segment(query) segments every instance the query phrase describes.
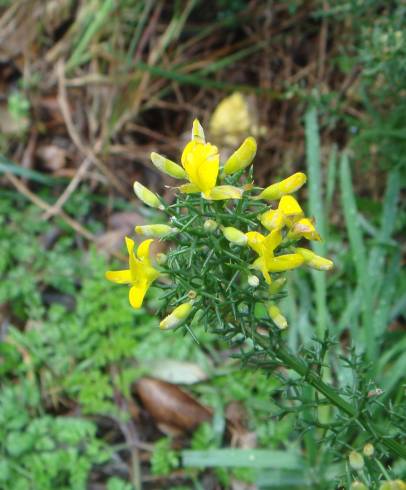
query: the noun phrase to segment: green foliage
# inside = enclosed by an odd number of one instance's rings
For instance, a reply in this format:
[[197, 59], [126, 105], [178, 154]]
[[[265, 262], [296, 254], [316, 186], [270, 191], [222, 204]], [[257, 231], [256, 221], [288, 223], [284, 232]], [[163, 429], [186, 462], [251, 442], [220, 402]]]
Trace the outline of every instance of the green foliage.
[[28, 490], [32, 488], [40, 488], [44, 490], [52, 490], [56, 488], [63, 490], [86, 490], [89, 473], [93, 465], [105, 463], [109, 458], [110, 454], [104, 443], [96, 437], [96, 425], [81, 418], [69, 417], [54, 417], [44, 414], [40, 391], [33, 382], [27, 379], [16, 385], [8, 383], [2, 386], [0, 404], [0, 452], [1, 456], [0, 479], [0, 488], [22, 490]]
[[154, 444], [153, 452], [151, 458], [151, 470], [154, 475], [162, 475], [162, 476], [170, 474], [172, 470], [176, 469], [179, 465], [179, 460], [178, 453], [172, 449], [172, 442], [170, 438], [162, 438]]

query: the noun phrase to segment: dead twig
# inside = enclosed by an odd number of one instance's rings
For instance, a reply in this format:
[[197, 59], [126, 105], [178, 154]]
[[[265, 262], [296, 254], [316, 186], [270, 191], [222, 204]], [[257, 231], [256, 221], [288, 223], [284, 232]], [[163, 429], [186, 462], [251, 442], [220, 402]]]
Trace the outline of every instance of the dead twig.
[[[4, 175], [19, 192], [27, 198], [34, 204], [47, 213], [54, 207], [47, 203], [31, 191], [28, 188], [20, 179], [17, 178], [12, 174], [7, 171]], [[95, 243], [100, 246], [96, 236], [62, 210], [59, 209], [54, 213], [58, 216], [70, 226], [74, 230], [79, 234], [88, 240]], [[125, 260], [122, 254], [113, 251], [105, 250], [111, 255], [121, 260]]]
[[47, 220], [54, 215], [59, 213], [66, 202], [79, 185], [81, 181], [87, 172], [92, 162], [90, 158], [86, 157], [77, 171], [75, 175], [63, 192], [54, 204], [43, 214], [42, 219]]

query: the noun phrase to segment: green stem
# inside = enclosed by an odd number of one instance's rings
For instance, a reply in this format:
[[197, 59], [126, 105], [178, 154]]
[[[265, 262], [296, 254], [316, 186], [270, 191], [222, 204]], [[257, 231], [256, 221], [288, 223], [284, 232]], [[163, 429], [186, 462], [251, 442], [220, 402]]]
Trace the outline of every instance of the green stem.
[[[355, 406], [349, 403], [340, 396], [334, 388], [324, 382], [320, 376], [314, 372], [306, 362], [289, 352], [286, 348], [279, 346], [276, 355], [284, 365], [304, 377], [306, 381], [322, 394], [334, 405], [343, 412], [355, 419], [357, 419], [364, 429], [384, 445], [394, 454], [406, 460], [406, 447], [400, 444], [392, 438], [385, 436], [368, 417], [359, 414]], [[266, 338], [256, 333], [255, 339], [258, 344], [265, 349], [269, 350], [270, 346]]]

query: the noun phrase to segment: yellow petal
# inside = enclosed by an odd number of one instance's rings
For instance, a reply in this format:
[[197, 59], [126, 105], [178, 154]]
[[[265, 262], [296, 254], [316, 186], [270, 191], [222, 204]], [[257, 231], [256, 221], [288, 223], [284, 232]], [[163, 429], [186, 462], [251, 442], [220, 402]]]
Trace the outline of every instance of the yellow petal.
[[134, 246], [135, 245], [134, 240], [126, 236], [125, 239], [125, 241], [128, 253], [131, 256], [133, 254]]
[[307, 180], [305, 173], [298, 172], [283, 180], [277, 183], [273, 184], [266, 188], [257, 196], [253, 199], [277, 200], [281, 198], [284, 194], [290, 194], [297, 191]]
[[250, 267], [255, 269], [261, 271], [264, 277], [266, 282], [270, 285], [272, 281], [271, 277], [267, 269], [266, 264], [264, 258], [260, 256], [258, 259], [256, 259]]
[[289, 238], [303, 237], [309, 240], [320, 241], [321, 237], [314, 226], [313, 222], [307, 218], [303, 218], [293, 225], [292, 229], [288, 235]]
[[224, 174], [229, 175], [244, 169], [251, 164], [256, 154], [257, 147], [257, 143], [253, 137], [248, 137], [242, 144], [229, 158], [225, 164], [224, 169]]
[[302, 248], [295, 248], [295, 252], [301, 255], [304, 259], [306, 265], [314, 269], [319, 270], [326, 271], [332, 269], [334, 265], [333, 261], [326, 258], [320, 256], [308, 249]]
[[263, 248], [262, 244], [265, 238], [265, 236], [258, 232], [251, 231], [246, 233], [246, 236], [248, 240], [247, 242], [248, 246], [254, 250], [254, 251], [260, 255], [262, 254]]
[[220, 185], [222, 186], [217, 186], [212, 189], [211, 190], [208, 195], [208, 199], [215, 200], [239, 199], [241, 199], [243, 194], [244, 190], [230, 185]]
[[107, 271], [105, 274], [106, 279], [107, 279], [118, 284], [128, 284], [132, 281], [131, 273], [129, 269], [125, 270], [113, 271]]
[[268, 271], [273, 272], [280, 272], [293, 269], [298, 267], [302, 265], [304, 261], [303, 257], [297, 253], [292, 254], [288, 254], [270, 258], [266, 260], [266, 266]]
[[183, 193], [196, 193], [200, 192], [200, 190], [196, 185], [191, 183], [187, 183], [180, 186], [179, 185], [179, 190]]
[[150, 156], [151, 160], [155, 167], [156, 167], [160, 170], [168, 175], [177, 179], [186, 179], [186, 173], [183, 168], [174, 162], [159, 154], [154, 152], [152, 152]]
[[279, 209], [275, 210], [270, 209], [261, 216], [261, 222], [264, 227], [269, 230], [280, 229], [285, 225], [285, 217], [283, 213]]
[[143, 300], [147, 291], [148, 287], [147, 283], [148, 282], [144, 281], [139, 284], [130, 288], [129, 293], [129, 301], [132, 307], [136, 309], [140, 308], [142, 306]]
[[219, 156], [217, 147], [208, 143], [206, 144], [199, 143], [195, 141], [191, 141], [186, 146], [182, 155], [182, 164], [187, 174], [189, 181], [198, 187], [201, 192], [208, 193], [215, 185], [217, 178], [219, 167]]
[[140, 260], [141, 259], [149, 258], [149, 250], [151, 245], [154, 240], [152, 239], [147, 239], [140, 243], [137, 249], [137, 256]]
[[200, 143], [205, 143], [205, 137], [203, 128], [198, 119], [193, 120], [192, 135], [192, 140], [196, 141]]
[[278, 208], [287, 218], [296, 220], [301, 218], [304, 214], [302, 209], [297, 201], [294, 197], [289, 195], [284, 195], [281, 199], [279, 203]]
[[273, 230], [270, 234], [266, 236], [263, 242], [264, 250], [267, 254], [272, 253], [280, 244], [282, 240], [282, 235], [280, 230], [276, 229], [277, 230]]
[[199, 166], [197, 170], [197, 180], [195, 183], [200, 189], [202, 192], [207, 193], [211, 191], [215, 187], [219, 170], [219, 157], [218, 152], [217, 154], [211, 155], [202, 162]]

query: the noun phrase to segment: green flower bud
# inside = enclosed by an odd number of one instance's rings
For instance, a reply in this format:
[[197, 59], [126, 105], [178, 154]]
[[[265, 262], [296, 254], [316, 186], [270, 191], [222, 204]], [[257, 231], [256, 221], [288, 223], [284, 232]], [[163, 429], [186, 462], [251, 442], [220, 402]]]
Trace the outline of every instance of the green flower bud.
[[215, 221], [211, 219], [207, 219], [204, 223], [203, 227], [205, 231], [210, 233], [215, 231], [218, 227], [218, 223]]
[[364, 460], [362, 454], [356, 451], [351, 451], [349, 455], [349, 463], [351, 467], [353, 469], [358, 471], [363, 469], [364, 465]]

